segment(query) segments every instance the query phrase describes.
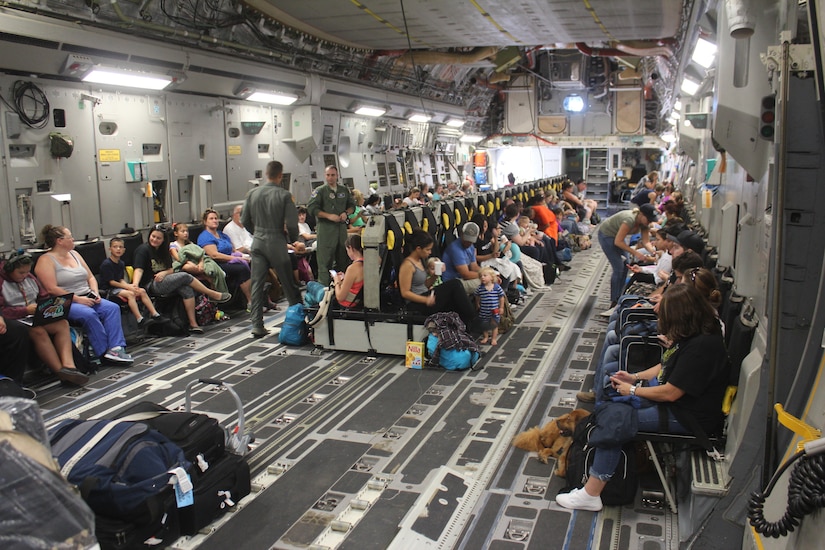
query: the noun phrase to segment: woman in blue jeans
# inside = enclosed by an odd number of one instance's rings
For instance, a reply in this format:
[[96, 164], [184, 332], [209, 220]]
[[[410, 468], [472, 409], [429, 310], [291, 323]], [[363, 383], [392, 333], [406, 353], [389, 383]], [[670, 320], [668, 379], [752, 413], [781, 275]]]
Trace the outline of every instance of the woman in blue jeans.
[[646, 204], [637, 209], [620, 211], [602, 222], [599, 228], [598, 236], [601, 247], [610, 264], [613, 271], [611, 278], [611, 308], [615, 306], [624, 288], [628, 270], [625, 253], [644, 261], [649, 257], [640, 250], [633, 248], [626, 243], [626, 237], [639, 233], [641, 237], [640, 243], [651, 254], [655, 254], [655, 248], [650, 241], [649, 224], [659, 220], [656, 208], [651, 204]]
[[[720, 326], [714, 309], [696, 288], [683, 284], [673, 286], [661, 299], [659, 314], [659, 332], [673, 343], [663, 356], [663, 362], [635, 375], [621, 370], [610, 378], [614, 390], [622, 396], [633, 395], [651, 402], [654, 406], [638, 409], [638, 430], [643, 431], [660, 431], [659, 408], [655, 403], [669, 403], [667, 425], [669, 433], [689, 433], [687, 417], [693, 417], [706, 434], [717, 434], [723, 419], [721, 407], [729, 376], [729, 363]], [[601, 493], [617, 467], [621, 454], [621, 443], [615, 446], [596, 448], [593, 463], [584, 487], [556, 497], [556, 502], [564, 508], [597, 511], [602, 509]]]

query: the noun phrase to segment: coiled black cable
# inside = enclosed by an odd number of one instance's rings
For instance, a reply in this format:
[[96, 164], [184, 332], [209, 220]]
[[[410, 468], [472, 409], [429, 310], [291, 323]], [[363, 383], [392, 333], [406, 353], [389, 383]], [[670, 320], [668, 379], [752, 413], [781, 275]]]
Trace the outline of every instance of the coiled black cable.
[[12, 91], [13, 105], [8, 106], [15, 111], [23, 123], [32, 128], [44, 128], [48, 122], [50, 114], [50, 106], [46, 95], [35, 83], [19, 80], [13, 84]]
[[[773, 476], [764, 492], [754, 492], [749, 500], [748, 507], [748, 514], [749, 522], [757, 532], [763, 535], [774, 538], [785, 536], [799, 525], [801, 519], [818, 508], [825, 507], [825, 455], [807, 456], [804, 451], [800, 451], [788, 460]], [[778, 480], [787, 468], [798, 460], [800, 461], [791, 473], [788, 488], [788, 504], [784, 515], [777, 522], [769, 522], [764, 516], [764, 504]]]

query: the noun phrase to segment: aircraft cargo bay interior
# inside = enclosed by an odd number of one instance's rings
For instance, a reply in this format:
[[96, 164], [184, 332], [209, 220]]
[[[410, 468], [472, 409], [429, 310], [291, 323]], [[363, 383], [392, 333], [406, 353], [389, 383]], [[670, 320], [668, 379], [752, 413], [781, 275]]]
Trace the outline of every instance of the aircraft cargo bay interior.
[[8, 0], [0, 4], [0, 498], [0, 546], [11, 548], [347, 549], [786, 549], [823, 547], [818, 517], [823, 504], [825, 277], [825, 158], [821, 0], [442, 0], [178, 0]]

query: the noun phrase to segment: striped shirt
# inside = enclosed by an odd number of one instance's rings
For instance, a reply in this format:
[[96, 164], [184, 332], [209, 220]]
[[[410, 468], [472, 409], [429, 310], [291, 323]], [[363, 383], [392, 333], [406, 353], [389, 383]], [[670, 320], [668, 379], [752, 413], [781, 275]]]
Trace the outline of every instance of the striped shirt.
[[479, 318], [483, 321], [487, 321], [493, 317], [493, 310], [499, 309], [500, 305], [500, 298], [505, 296], [504, 292], [499, 284], [494, 283], [493, 288], [488, 290], [483, 284], [476, 289], [475, 294], [479, 299]]

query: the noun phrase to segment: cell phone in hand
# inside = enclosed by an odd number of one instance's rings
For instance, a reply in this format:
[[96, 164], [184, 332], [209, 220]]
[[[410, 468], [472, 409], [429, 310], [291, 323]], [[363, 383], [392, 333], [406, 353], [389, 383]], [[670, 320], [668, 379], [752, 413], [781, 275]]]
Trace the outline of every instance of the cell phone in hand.
[[335, 279], [337, 276], [337, 271], [333, 270], [329, 270], [329, 273], [332, 279]]

